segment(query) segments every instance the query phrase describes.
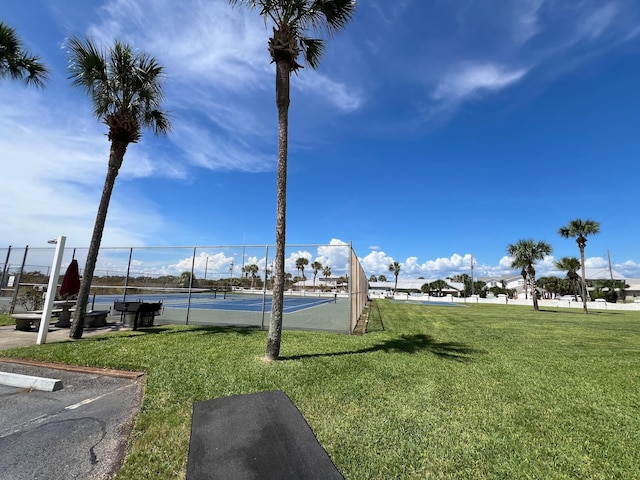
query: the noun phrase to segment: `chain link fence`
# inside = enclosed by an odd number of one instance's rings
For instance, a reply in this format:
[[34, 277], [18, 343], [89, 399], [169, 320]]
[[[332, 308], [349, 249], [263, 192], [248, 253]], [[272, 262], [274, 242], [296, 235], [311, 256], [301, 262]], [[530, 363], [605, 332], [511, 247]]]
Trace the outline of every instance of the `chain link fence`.
[[[273, 245], [223, 245], [219, 246], [133, 247], [105, 247], [100, 249], [92, 283], [88, 309], [109, 309], [113, 315], [113, 303], [138, 300], [163, 302], [162, 315], [156, 318], [156, 323], [174, 323], [206, 325], [218, 324], [265, 328], [269, 321], [272, 277], [275, 249]], [[286, 278], [283, 328], [320, 330], [351, 334], [366, 303], [368, 282], [351, 244], [342, 243], [336, 244], [287, 245], [286, 249], [285, 274]], [[25, 298], [42, 298], [49, 280], [55, 248], [0, 248], [0, 313], [27, 310], [33, 305], [25, 303]], [[89, 248], [64, 248], [58, 287], [68, 266], [73, 259], [77, 260], [82, 274]]]

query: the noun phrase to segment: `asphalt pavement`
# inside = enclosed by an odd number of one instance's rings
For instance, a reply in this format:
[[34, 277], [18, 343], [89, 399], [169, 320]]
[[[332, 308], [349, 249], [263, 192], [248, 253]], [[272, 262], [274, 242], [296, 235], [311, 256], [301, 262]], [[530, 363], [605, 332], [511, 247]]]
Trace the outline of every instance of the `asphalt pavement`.
[[[144, 390], [144, 375], [139, 372], [126, 372], [40, 363], [24, 364], [0, 358], [0, 371], [61, 380], [63, 389], [51, 392], [0, 385], [0, 480], [47, 479], [84, 479], [91, 480], [112, 478], [120, 468], [124, 459], [126, 442], [139, 410]], [[36, 332], [19, 332], [7, 327], [0, 327], [0, 349], [35, 343]], [[49, 331], [48, 341], [68, 341], [68, 329], [58, 333]], [[114, 329], [107, 327], [103, 331]]]

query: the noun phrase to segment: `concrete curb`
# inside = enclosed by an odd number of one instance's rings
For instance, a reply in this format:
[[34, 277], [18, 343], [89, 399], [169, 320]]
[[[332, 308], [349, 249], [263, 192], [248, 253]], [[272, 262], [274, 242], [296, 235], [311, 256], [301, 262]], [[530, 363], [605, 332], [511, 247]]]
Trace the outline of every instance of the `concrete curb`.
[[134, 380], [145, 375], [145, 372], [139, 371], [125, 371], [112, 369], [72, 365], [57, 363], [31, 360], [6, 357], [0, 357], [0, 364], [4, 362], [38, 367], [68, 371], [81, 373], [85, 373], [108, 376], [120, 378], [125, 378]]
[[0, 385], [4, 385], [13, 387], [34, 389], [37, 390], [50, 392], [62, 389], [62, 381], [58, 379], [52, 379], [12, 373], [0, 372]]

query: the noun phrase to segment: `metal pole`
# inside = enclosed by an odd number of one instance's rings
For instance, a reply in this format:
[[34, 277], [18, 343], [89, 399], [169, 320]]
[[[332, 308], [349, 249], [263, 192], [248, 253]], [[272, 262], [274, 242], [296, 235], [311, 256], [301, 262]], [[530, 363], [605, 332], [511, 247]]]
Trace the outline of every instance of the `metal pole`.
[[191, 298], [194, 272], [196, 253], [197, 247], [193, 246], [193, 251], [191, 271], [189, 282], [188, 293], [188, 297], [186, 317], [186, 325], [190, 324], [189, 323], [189, 318]]
[[[241, 268], [241, 272], [244, 273], [245, 257], [245, 250], [246, 246], [244, 244], [243, 246], [242, 263]], [[245, 284], [241, 282], [242, 287]]]
[[349, 334], [353, 333], [353, 327], [355, 326], [353, 322], [354, 313], [353, 296], [354, 279], [353, 264], [352, 260], [353, 254], [352, 241], [349, 244], [349, 260], [348, 264], [349, 270], [349, 274], [350, 278], [348, 279], [349, 283], [348, 285], [349, 289], [349, 315], [348, 324]]
[[263, 289], [262, 313], [261, 326], [261, 330], [264, 330], [265, 315], [266, 299], [266, 290], [268, 275], [268, 244], [265, 248], [265, 277]]
[[28, 244], [25, 248], [25, 250], [21, 267], [18, 273], [16, 284], [13, 295], [12, 300], [10, 305], [9, 314], [13, 314], [15, 307], [20, 286], [21, 279], [24, 268], [26, 260], [29, 247]]
[[206, 260], [204, 276], [204, 280], [208, 279], [207, 278], [208, 262], [209, 256], [206, 256]]
[[471, 254], [471, 294], [474, 295], [474, 282], [473, 277], [474, 273], [474, 264], [473, 257]]
[[13, 246], [9, 245], [5, 262], [3, 266], [3, 270], [2, 277], [0, 281], [0, 296], [2, 296], [2, 289], [4, 288], [6, 276], [9, 266], [8, 264], [10, 257], [12, 247]]
[[130, 268], [132, 257], [133, 247], [131, 247], [128, 262], [127, 270], [124, 287], [123, 298], [123, 302], [127, 301], [126, 300], [128, 284], [129, 276], [130, 272]]
[[65, 236], [60, 236], [56, 241], [56, 247], [53, 260], [51, 273], [49, 277], [48, 287], [45, 297], [45, 303], [41, 318], [37, 340], [38, 345], [46, 343], [46, 340], [57, 287], [66, 238]]

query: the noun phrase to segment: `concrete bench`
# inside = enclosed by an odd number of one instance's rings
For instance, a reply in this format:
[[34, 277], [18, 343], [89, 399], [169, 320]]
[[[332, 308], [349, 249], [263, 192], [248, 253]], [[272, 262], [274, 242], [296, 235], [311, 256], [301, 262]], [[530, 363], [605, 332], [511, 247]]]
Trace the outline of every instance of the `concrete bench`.
[[106, 318], [110, 311], [108, 310], [100, 310], [96, 311], [92, 311], [85, 313], [85, 326], [89, 328], [104, 327], [106, 324]]
[[19, 313], [11, 315], [16, 323], [16, 330], [27, 331], [32, 330], [32, 325], [37, 329], [39, 328], [42, 316], [42, 313], [32, 312], [28, 312], [26, 313]]
[[[43, 312], [40, 309], [35, 311], [30, 311], [22, 313], [16, 313], [11, 315], [16, 322], [16, 330], [29, 331], [32, 329], [32, 324], [35, 329], [39, 329]], [[59, 315], [62, 311], [61, 309], [53, 309], [51, 313], [52, 317]]]

